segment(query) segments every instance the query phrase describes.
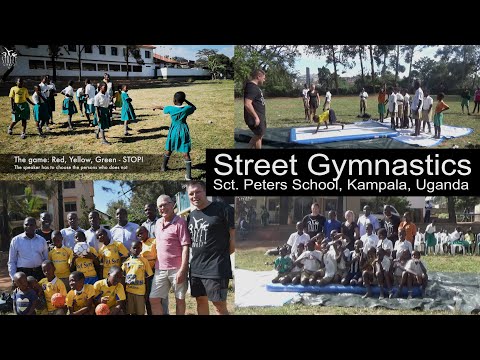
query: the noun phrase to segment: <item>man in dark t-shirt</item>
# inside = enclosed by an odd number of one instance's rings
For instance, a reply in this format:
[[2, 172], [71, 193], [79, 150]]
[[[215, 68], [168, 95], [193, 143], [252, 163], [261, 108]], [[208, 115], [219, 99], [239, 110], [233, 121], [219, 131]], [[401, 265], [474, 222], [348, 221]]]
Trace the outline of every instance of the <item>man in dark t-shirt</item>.
[[53, 229], [51, 229], [51, 225], [52, 217], [50, 213], [45, 212], [40, 214], [40, 218], [41, 226], [40, 228], [35, 230], [35, 233], [45, 239], [47, 243], [49, 251], [53, 249], [54, 245], [51, 237], [52, 235]]
[[244, 121], [254, 134], [249, 143], [249, 149], [261, 149], [262, 143], [262, 139], [266, 130], [266, 114], [265, 103], [262, 90], [258, 87], [262, 85], [266, 80], [266, 76], [264, 70], [257, 69], [252, 72], [251, 77], [251, 81], [247, 82], [244, 91]]
[[209, 315], [208, 301], [211, 300], [218, 315], [228, 315], [227, 302], [227, 296], [229, 280], [233, 278], [232, 273], [230, 256], [234, 251], [234, 232], [235, 228], [234, 219], [234, 211], [232, 207], [222, 202], [211, 202], [207, 199], [205, 183], [201, 181], [190, 181], [187, 186], [187, 191], [191, 204], [195, 209], [190, 214], [187, 221], [192, 243], [192, 248], [190, 264], [190, 281], [191, 295], [196, 298], [198, 315]]
[[396, 244], [395, 243], [398, 239], [398, 229], [400, 222], [400, 217], [391, 213], [391, 208], [388, 204], [384, 208], [384, 218], [381, 220], [380, 224], [380, 228], [385, 228], [387, 232], [387, 238], [392, 241], [392, 245]]
[[313, 203], [311, 206], [311, 214], [306, 215], [303, 219], [302, 222], [304, 226], [304, 231], [312, 238], [322, 232], [324, 232], [324, 227], [326, 222], [326, 218], [322, 215], [319, 214], [320, 208], [318, 203]]

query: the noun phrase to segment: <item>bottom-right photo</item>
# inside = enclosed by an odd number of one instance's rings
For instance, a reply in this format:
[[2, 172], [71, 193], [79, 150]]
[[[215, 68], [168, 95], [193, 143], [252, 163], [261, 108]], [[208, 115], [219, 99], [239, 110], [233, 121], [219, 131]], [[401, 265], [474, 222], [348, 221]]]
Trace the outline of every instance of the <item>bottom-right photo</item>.
[[331, 196], [262, 196], [262, 197], [235, 197], [236, 243], [235, 276], [235, 313], [241, 315], [333, 315], [338, 314], [389, 315], [412, 314], [444, 315], [453, 314], [476, 314], [480, 312], [480, 197], [458, 196], [428, 196], [424, 197], [380, 196], [363, 197]]

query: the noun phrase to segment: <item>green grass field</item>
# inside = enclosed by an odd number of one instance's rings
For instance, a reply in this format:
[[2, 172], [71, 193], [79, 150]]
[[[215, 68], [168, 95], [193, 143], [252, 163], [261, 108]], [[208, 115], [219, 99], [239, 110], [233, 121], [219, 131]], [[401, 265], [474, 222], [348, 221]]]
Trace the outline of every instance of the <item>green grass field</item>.
[[[115, 125], [107, 131], [106, 136], [112, 145], [102, 145], [95, 137], [93, 128], [88, 127], [88, 121], [78, 113], [73, 116], [74, 132], [67, 130], [67, 115], [61, 114], [61, 107], [64, 96], [60, 94], [56, 97], [56, 109], [51, 133], [44, 139], [38, 136], [32, 113], [27, 126], [27, 138], [23, 140], [19, 136], [21, 132], [21, 123], [15, 125], [13, 137], [7, 134], [7, 128], [11, 121], [9, 96], [0, 96], [0, 144], [0, 154], [63, 154], [67, 155], [82, 154], [156, 154], [161, 163], [169, 127], [171, 122], [170, 117], [159, 110], [152, 111], [154, 105], [173, 105], [173, 94], [178, 91], [185, 91], [187, 97], [197, 108], [196, 112], [188, 117], [192, 146], [191, 156], [193, 165], [192, 178], [205, 178], [206, 148], [233, 148], [233, 81], [225, 81], [197, 81], [190, 83], [168, 83], [160, 81], [145, 88], [128, 90], [139, 121], [131, 125], [131, 136], [127, 137], [123, 135], [124, 128], [120, 121], [120, 108], [114, 116]], [[138, 173], [134, 174], [104, 173], [74, 174], [78, 180], [112, 179], [119, 180], [184, 180], [185, 168], [183, 157], [180, 153], [174, 153], [169, 163], [171, 170], [164, 173]], [[53, 178], [51, 173], [26, 175], [25, 180], [44, 180]], [[56, 180], [71, 179], [71, 173], [55, 173]], [[13, 180], [19, 177], [15, 174], [3, 174], [2, 179]], [[27, 86], [31, 92], [34, 81], [27, 81]]]
[[[456, 314], [453, 312], [433, 311], [397, 310], [362, 308], [326, 307], [321, 307], [307, 306], [299, 304], [293, 304], [280, 307], [237, 307], [235, 311], [236, 315], [313, 315], [311, 314], [326, 315], [409, 315], [426, 314], [445, 315]], [[450, 256], [425, 256], [421, 258], [426, 264], [429, 271], [446, 272], [459, 272], [480, 273], [480, 257], [467, 255], [459, 255], [454, 257]], [[249, 249], [242, 245], [242, 249], [236, 248], [236, 268], [255, 271], [267, 271], [272, 269], [272, 265], [265, 265], [265, 262], [272, 262], [276, 257], [264, 255], [267, 247], [257, 247]]]
[[[276, 98], [266, 99], [267, 123], [267, 128], [294, 127], [300, 127], [310, 125], [305, 120], [302, 98], [297, 98]], [[445, 101], [450, 107], [450, 110], [445, 111], [444, 125], [449, 125], [473, 128], [475, 130], [470, 135], [454, 139], [444, 141], [437, 147], [442, 148], [450, 148], [456, 145], [462, 148], [469, 144], [480, 144], [480, 118], [479, 114], [469, 116], [462, 113], [460, 104], [461, 100], [460, 96], [446, 96]], [[359, 113], [359, 101], [358, 96], [334, 96], [332, 99], [332, 107], [335, 111], [338, 120], [343, 122], [352, 123], [360, 120], [357, 116]], [[248, 129], [243, 120], [243, 99], [235, 99], [235, 128]], [[371, 114], [373, 118], [378, 119], [377, 104], [376, 96], [372, 96], [368, 98], [367, 113]], [[325, 99], [322, 95], [321, 100], [320, 111]], [[472, 111], [474, 106], [474, 102], [470, 102], [470, 111]], [[436, 97], [432, 96], [434, 99], [434, 107], [436, 104]]]

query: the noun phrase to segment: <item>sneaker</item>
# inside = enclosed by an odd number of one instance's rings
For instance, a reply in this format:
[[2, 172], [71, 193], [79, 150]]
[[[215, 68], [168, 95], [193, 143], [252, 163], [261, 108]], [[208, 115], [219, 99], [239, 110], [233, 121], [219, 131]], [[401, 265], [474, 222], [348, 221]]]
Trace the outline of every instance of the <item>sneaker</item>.
[[23, 133], [19, 136], [23, 139], [27, 138], [26, 137], [26, 134], [24, 133]]
[[13, 132], [11, 128], [7, 128], [7, 134], [9, 135], [13, 135]]
[[185, 180], [187, 181], [191, 181], [192, 179], [187, 177], [187, 175], [185, 175]]

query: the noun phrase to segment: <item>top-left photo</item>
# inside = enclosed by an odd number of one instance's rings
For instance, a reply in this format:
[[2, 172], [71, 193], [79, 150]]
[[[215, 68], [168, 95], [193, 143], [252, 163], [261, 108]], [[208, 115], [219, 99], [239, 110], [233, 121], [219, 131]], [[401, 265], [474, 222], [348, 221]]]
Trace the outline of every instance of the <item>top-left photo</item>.
[[85, 179], [189, 180], [205, 178], [207, 148], [233, 148], [234, 89], [233, 76], [233, 45], [78, 45], [0, 45], [0, 144], [0, 171], [3, 180], [12, 180], [21, 177], [31, 180], [41, 180], [53, 176], [60, 179], [70, 177], [72, 173], [78, 173]]

